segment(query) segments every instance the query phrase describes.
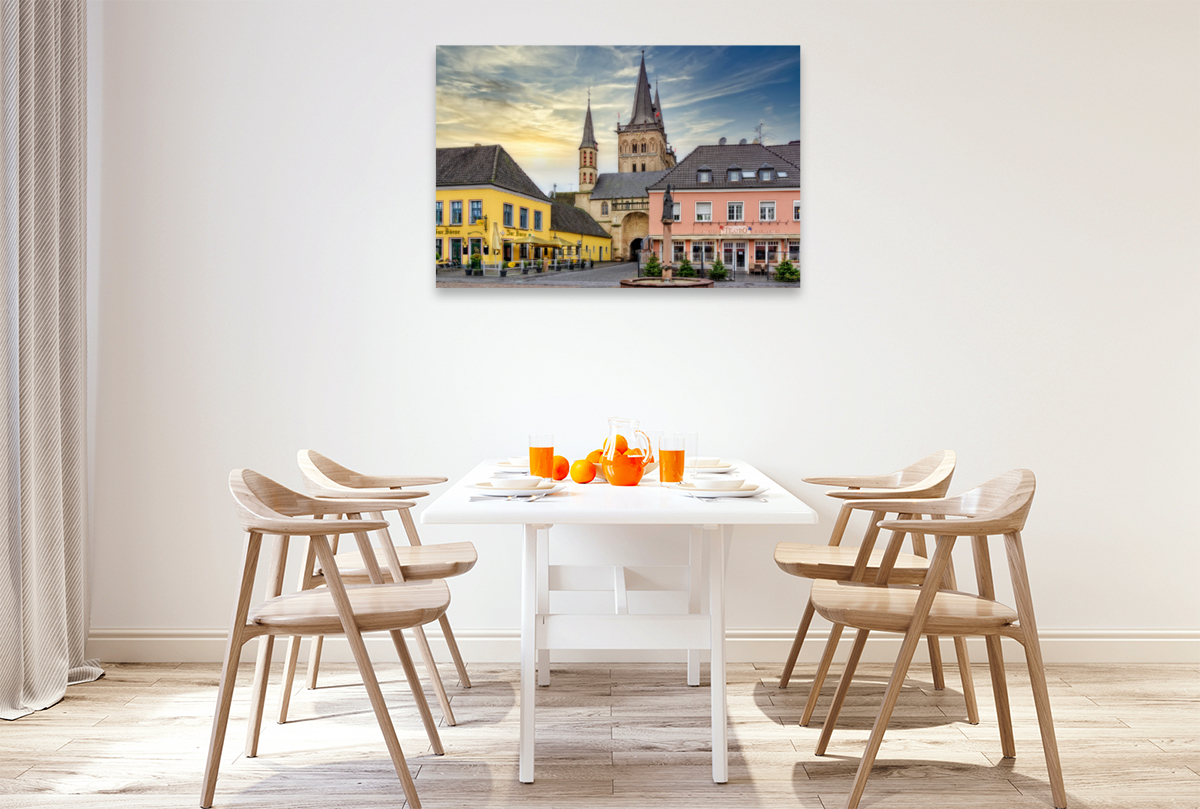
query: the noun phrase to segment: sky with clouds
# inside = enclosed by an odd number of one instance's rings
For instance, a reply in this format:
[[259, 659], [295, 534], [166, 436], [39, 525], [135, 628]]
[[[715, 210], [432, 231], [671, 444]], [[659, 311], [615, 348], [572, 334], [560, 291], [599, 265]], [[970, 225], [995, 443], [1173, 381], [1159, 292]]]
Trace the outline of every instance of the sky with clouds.
[[[436, 147], [501, 144], [544, 191], [577, 189], [578, 150], [590, 91], [594, 131], [599, 147], [599, 171], [617, 172], [617, 120], [626, 125], [630, 117], [643, 47], [438, 46], [437, 50], [436, 95]], [[668, 138], [680, 161], [698, 145], [715, 144], [723, 136], [733, 143], [757, 138], [755, 128], [762, 122], [767, 144], [800, 139], [800, 50], [799, 46], [657, 47], [644, 47], [652, 94], [656, 79]]]

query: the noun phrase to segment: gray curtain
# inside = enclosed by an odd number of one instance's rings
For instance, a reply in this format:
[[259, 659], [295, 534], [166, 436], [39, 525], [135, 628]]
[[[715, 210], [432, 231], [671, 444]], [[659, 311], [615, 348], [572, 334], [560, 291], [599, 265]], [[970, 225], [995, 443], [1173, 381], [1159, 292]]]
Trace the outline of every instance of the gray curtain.
[[14, 719], [62, 700], [67, 684], [95, 679], [104, 673], [94, 661], [84, 661], [88, 616], [86, 548], [86, 335], [85, 326], [86, 34], [84, 0], [0, 0], [0, 147], [3, 153], [0, 206], [3, 265], [0, 286], [4, 299], [0, 319], [0, 369], [4, 382], [0, 427], [0, 522], [6, 534], [0, 548], [0, 718]]

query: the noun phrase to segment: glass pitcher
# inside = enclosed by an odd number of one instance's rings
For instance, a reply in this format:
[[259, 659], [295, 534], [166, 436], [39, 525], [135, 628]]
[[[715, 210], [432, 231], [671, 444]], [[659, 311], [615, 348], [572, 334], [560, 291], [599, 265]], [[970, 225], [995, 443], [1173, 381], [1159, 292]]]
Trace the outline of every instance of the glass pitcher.
[[639, 423], [636, 419], [609, 417], [609, 435], [605, 442], [601, 464], [604, 475], [610, 484], [621, 486], [637, 486], [644, 474], [654, 468], [653, 444], [645, 433], [639, 429]]

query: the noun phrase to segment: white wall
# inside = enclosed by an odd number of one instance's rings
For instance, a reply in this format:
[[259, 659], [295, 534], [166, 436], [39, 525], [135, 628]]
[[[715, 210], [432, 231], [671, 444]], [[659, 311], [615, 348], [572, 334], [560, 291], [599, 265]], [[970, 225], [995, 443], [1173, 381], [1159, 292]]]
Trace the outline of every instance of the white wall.
[[[781, 659], [808, 586], [775, 568], [770, 555], [777, 540], [825, 541], [835, 508], [804, 475], [888, 471], [943, 446], [959, 452], [959, 488], [1017, 466], [1033, 468], [1041, 484], [1025, 536], [1041, 626], [1051, 660], [1200, 659], [1196, 509], [1200, 487], [1200, 239], [1200, 12], [1196, 3], [769, 2], [755, 6], [771, 24], [727, 28], [727, 2], [639, 7], [639, 22], [573, 4], [460, 3], [454, 15], [392, 3], [92, 2], [93, 174], [95, 420], [92, 651], [107, 659], [219, 658], [242, 547], [225, 482], [230, 468], [246, 466], [296, 486], [295, 450], [312, 446], [362, 471], [463, 474], [482, 457], [518, 453], [529, 430], [551, 430], [573, 458], [595, 447], [613, 413], [699, 429], [704, 454], [742, 455], [821, 511], [821, 526], [740, 532], [729, 572], [731, 655]], [[676, 299], [612, 290], [435, 290], [430, 266], [435, 44], [628, 43], [635, 28], [666, 44], [801, 44], [803, 73], [804, 281], [799, 291], [746, 290], [691, 294]], [[454, 583], [453, 618], [472, 657], [497, 658], [516, 652], [518, 530], [426, 526], [425, 541], [474, 540], [481, 558], [475, 571]], [[496, 349], [496, 337], [525, 333], [542, 352], [519, 361]]]

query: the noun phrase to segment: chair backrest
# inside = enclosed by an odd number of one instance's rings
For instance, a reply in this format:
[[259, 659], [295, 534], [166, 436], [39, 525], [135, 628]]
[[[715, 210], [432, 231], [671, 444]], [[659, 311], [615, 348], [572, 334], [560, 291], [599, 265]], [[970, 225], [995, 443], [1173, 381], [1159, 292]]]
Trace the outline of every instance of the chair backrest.
[[1023, 528], [1031, 506], [1036, 487], [1035, 476], [1029, 469], [1017, 469], [995, 477], [980, 485], [957, 496], [936, 499], [896, 500], [881, 499], [859, 502], [856, 506], [880, 511], [899, 512], [917, 515], [933, 515], [949, 519], [932, 523], [921, 520], [886, 520], [879, 523], [880, 528], [896, 531], [911, 531], [949, 536], [981, 536], [1019, 533]]
[[321, 489], [344, 489], [367, 488], [373, 486], [373, 482], [368, 482], [368, 478], [335, 462], [329, 458], [313, 450], [304, 449], [298, 452], [297, 459], [305, 479], [305, 485], [310, 494], [317, 495], [321, 493]]
[[316, 513], [311, 499], [249, 469], [236, 469], [231, 472], [229, 478], [230, 489], [235, 501], [236, 510], [243, 527], [246, 531], [270, 531], [264, 526], [297, 517]]
[[1000, 475], [972, 489], [946, 501], [948, 510], [942, 513], [946, 516], [970, 518], [975, 521], [988, 523], [995, 527], [994, 534], [1018, 532], [1023, 530], [1032, 502], [1036, 487], [1036, 482], [1033, 472], [1027, 469], [1016, 469]]
[[[885, 498], [938, 498], [946, 496], [956, 465], [956, 454], [951, 450], [944, 450], [932, 454], [909, 466], [888, 475], [838, 478], [813, 478], [806, 481], [852, 488], [826, 492], [828, 496], [849, 502]], [[851, 503], [852, 508], [862, 508], [857, 504]]]
[[919, 486], [928, 487], [944, 484], [947, 488], [943, 492], [947, 490], [956, 465], [956, 453], [951, 450], [942, 450], [931, 454], [904, 468], [893, 473], [897, 488], [906, 488]]

